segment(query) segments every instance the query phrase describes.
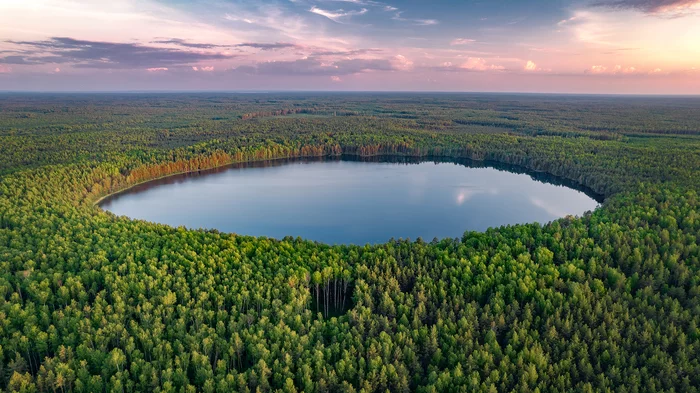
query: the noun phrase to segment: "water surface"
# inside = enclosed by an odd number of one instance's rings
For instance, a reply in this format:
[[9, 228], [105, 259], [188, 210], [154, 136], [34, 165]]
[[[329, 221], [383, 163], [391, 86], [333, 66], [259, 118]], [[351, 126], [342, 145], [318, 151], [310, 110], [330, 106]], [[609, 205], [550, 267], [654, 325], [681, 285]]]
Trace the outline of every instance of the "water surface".
[[173, 176], [140, 185], [102, 201], [101, 207], [118, 215], [189, 228], [205, 228], [247, 235], [280, 238], [294, 236], [329, 243], [363, 244], [385, 242], [391, 238], [422, 238], [428, 242], [434, 238], [459, 237], [467, 230], [483, 231], [489, 227], [528, 222], [544, 223], [568, 215], [579, 215], [598, 206], [593, 194], [562, 185], [562, 181], [543, 174], [514, 173], [515, 168], [476, 167], [471, 163], [427, 162], [414, 163], [398, 162], [375, 162], [344, 160], [278, 160], [259, 163], [241, 164], [198, 173]]

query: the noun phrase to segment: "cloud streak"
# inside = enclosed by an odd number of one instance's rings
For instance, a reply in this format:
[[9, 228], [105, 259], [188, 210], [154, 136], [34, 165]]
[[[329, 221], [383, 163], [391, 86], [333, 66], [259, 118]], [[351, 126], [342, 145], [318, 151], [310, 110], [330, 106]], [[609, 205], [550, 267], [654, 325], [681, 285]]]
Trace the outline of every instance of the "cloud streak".
[[395, 71], [399, 70], [401, 66], [388, 59], [345, 59], [332, 62], [327, 62], [317, 58], [307, 58], [303, 59], [288, 61], [272, 61], [259, 63], [253, 66], [239, 66], [235, 71], [251, 74], [267, 75], [298, 76], [324, 76], [329, 77], [356, 74], [374, 71]]
[[414, 19], [402, 17], [403, 11], [397, 11], [391, 19], [396, 21], [407, 22], [417, 25], [422, 26], [430, 26], [439, 24], [439, 21], [435, 19]]
[[466, 45], [471, 44], [476, 42], [477, 41], [473, 39], [463, 38], [456, 38], [450, 42], [450, 45], [454, 46], [461, 45]]
[[617, 9], [630, 9], [640, 11], [649, 14], [655, 14], [674, 13], [682, 12], [700, 5], [700, 0], [604, 0], [592, 4], [595, 6]]
[[184, 50], [143, 45], [138, 44], [80, 40], [68, 37], [54, 37], [44, 41], [9, 41], [13, 44], [31, 49], [26, 56], [8, 56], [0, 59], [0, 63], [33, 65], [71, 63], [76, 68], [117, 69], [162, 68], [182, 66], [208, 60], [220, 60], [229, 59], [234, 56], [220, 53]]
[[171, 44], [183, 47], [190, 48], [203, 49], [207, 49], [222, 48], [231, 47], [231, 45], [222, 45], [207, 43], [192, 43], [182, 39], [172, 38], [168, 39], [153, 41], [150, 43], [165, 44]]
[[434, 70], [441, 71], [451, 71], [455, 72], [464, 71], [480, 72], [489, 71], [504, 71], [505, 67], [501, 65], [488, 63], [486, 59], [478, 57], [468, 57], [466, 61], [460, 64], [455, 65], [451, 62], [445, 62], [439, 67], [433, 68]]
[[[584, 71], [585, 74], [596, 75], [638, 75], [645, 73], [633, 66], [616, 65], [613, 67], [609, 67], [602, 65], [593, 65]], [[660, 69], [655, 69], [648, 72], [648, 74], [652, 74], [656, 72], [660, 72]]]
[[311, 53], [311, 56], [315, 57], [318, 56], [351, 56], [364, 55], [374, 53], [380, 53], [384, 51], [383, 49], [371, 48], [366, 49], [362, 49], [344, 50], [337, 51], [331, 50], [318, 50]]
[[284, 42], [268, 43], [263, 43], [247, 42], [245, 43], [238, 44], [234, 47], [248, 47], [263, 50], [274, 50], [281, 49], [294, 48], [298, 49], [303, 48], [303, 46], [291, 43]]
[[340, 23], [345, 19], [355, 16], [363, 15], [367, 13], [369, 9], [363, 8], [356, 11], [345, 11], [341, 9], [333, 11], [325, 10], [314, 6], [308, 11], [318, 15], [323, 16], [335, 22]]
[[233, 48], [241, 48], [246, 47], [264, 50], [273, 50], [291, 48], [295, 48], [299, 49], [304, 47], [293, 43], [285, 42], [264, 43], [262, 42], [247, 42], [236, 44], [223, 44], [201, 43], [194, 43], [178, 38], [172, 38], [163, 40], [151, 41], [151, 43], [162, 44], [171, 44], [187, 48], [202, 49]]

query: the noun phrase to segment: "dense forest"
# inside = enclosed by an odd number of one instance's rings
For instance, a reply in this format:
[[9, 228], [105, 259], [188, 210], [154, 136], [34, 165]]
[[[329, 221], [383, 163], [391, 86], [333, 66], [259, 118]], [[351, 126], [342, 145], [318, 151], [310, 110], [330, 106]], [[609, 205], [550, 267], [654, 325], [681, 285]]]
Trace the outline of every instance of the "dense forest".
[[[162, 94], [0, 95], [0, 390], [11, 392], [383, 392], [534, 391], [700, 392], [700, 98], [434, 94]], [[278, 158], [334, 156], [339, 155], [461, 158], [519, 166], [565, 178], [606, 197], [601, 207], [581, 217], [468, 232], [456, 239], [394, 240], [375, 246], [326, 245], [293, 237], [274, 239], [166, 226], [112, 215], [94, 205], [101, 198], [129, 186], [160, 177], [239, 162]]]

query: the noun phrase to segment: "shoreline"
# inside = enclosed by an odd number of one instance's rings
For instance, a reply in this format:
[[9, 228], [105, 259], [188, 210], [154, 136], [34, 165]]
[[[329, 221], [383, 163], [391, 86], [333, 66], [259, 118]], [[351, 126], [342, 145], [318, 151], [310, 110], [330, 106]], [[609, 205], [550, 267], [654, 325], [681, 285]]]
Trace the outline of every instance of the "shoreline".
[[[342, 156], [360, 158], [383, 157], [412, 158], [416, 159], [417, 163], [426, 161], [449, 162], [459, 164], [459, 160], [482, 163], [486, 166], [499, 170], [507, 170], [495, 167], [499, 165], [508, 166], [522, 169], [521, 173], [532, 176], [532, 174], [543, 174], [551, 176], [557, 180], [570, 183], [574, 187], [564, 184], [556, 184], [554, 185], [564, 186], [582, 192], [596, 201], [601, 207], [609, 196], [601, 194], [586, 186], [570, 179], [552, 174], [542, 170], [537, 170], [519, 165], [487, 160], [480, 160], [466, 157], [444, 156], [418, 155], [386, 154], [363, 155], [355, 154], [343, 154], [337, 155], [329, 154], [327, 155], [313, 155], [290, 157], [282, 157], [244, 161], [235, 161], [215, 166], [188, 171], [175, 172], [129, 185], [129, 186], [107, 194], [100, 197], [94, 201], [88, 202], [93, 207], [97, 207], [103, 211], [107, 211], [98, 206], [104, 201], [119, 194], [124, 193], [140, 185], [180, 175], [192, 174], [198, 172], [208, 171], [229, 166], [248, 163], [271, 162], [285, 160], [296, 160], [314, 158], [321, 160], [327, 158], [336, 157], [342, 160]], [[490, 162], [497, 165], [488, 165]]]

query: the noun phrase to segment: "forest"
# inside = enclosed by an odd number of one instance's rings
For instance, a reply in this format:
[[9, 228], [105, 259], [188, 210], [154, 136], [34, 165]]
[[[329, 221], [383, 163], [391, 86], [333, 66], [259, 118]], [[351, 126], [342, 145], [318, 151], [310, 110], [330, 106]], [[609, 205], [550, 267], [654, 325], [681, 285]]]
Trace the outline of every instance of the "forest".
[[[13, 392], [553, 392], [700, 392], [700, 98], [467, 94], [332, 93], [6, 94], [0, 95], [0, 391]], [[401, 239], [374, 246], [327, 245], [290, 236], [277, 239], [168, 226], [116, 216], [95, 206], [99, 198], [152, 179], [236, 163], [269, 159], [339, 155], [454, 158], [513, 165], [561, 177], [604, 196], [604, 203], [593, 212], [548, 222], [491, 228], [452, 239]]]

